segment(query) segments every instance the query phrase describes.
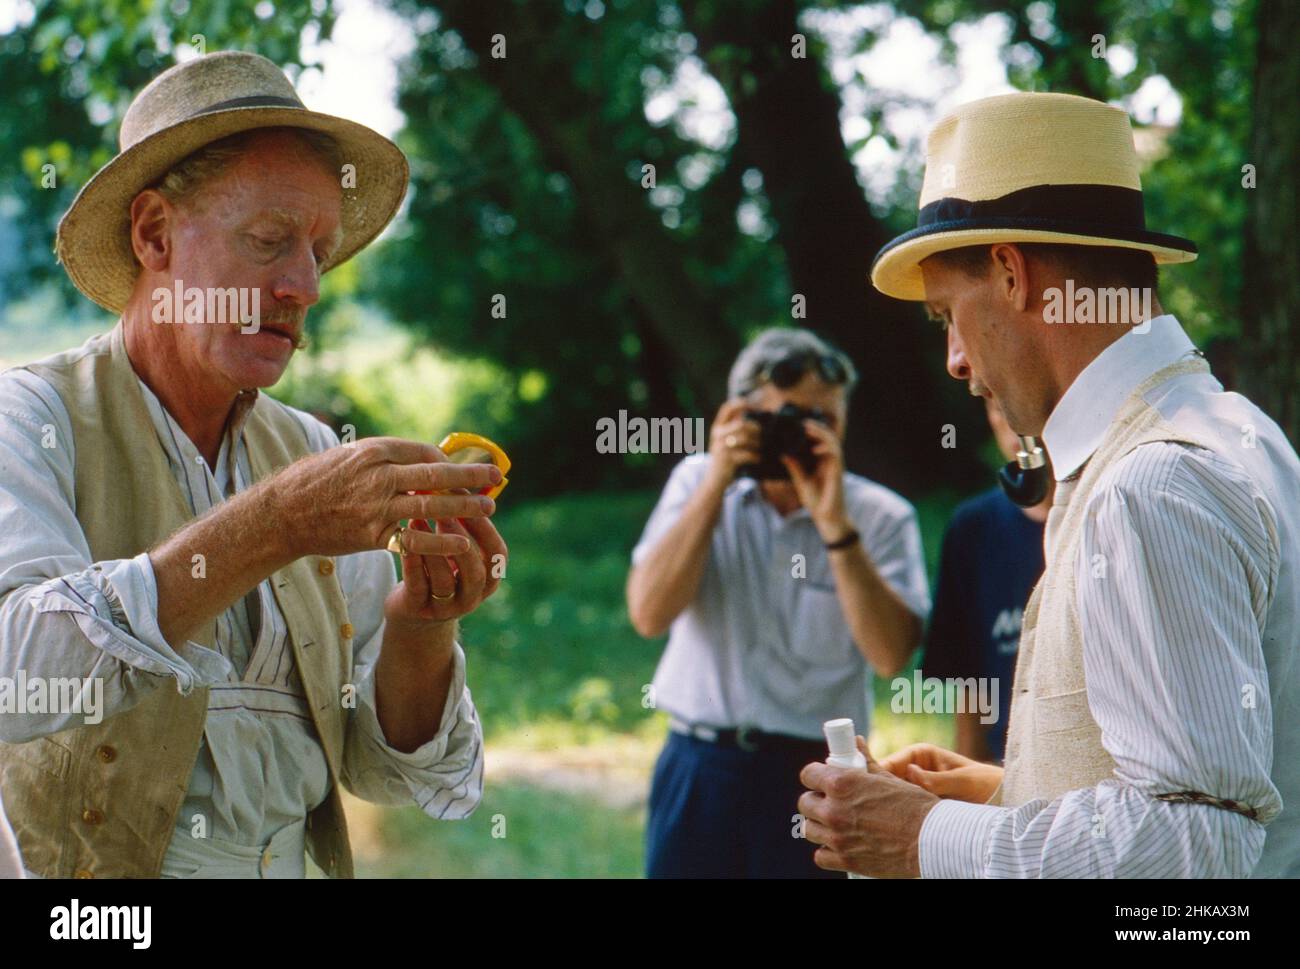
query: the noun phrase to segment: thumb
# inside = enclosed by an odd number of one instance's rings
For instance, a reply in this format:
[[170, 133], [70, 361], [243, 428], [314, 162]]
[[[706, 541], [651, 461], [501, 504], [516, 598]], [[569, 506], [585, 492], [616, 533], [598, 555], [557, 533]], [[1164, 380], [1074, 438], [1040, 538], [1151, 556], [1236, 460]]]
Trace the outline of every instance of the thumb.
[[866, 740], [861, 734], [855, 737], [857, 748], [866, 758], [869, 772], [882, 772], [884, 770], [871, 754]]

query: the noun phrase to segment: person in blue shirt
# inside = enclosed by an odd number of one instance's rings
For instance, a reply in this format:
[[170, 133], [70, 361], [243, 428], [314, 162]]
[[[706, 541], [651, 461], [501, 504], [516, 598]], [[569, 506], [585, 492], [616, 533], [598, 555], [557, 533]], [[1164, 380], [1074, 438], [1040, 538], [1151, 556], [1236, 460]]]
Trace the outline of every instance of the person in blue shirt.
[[[955, 751], [973, 759], [998, 763], [1002, 761], [1021, 623], [1025, 605], [1044, 568], [1043, 547], [1044, 525], [1052, 499], [1051, 487], [1042, 503], [1026, 509], [1015, 505], [998, 485], [958, 505], [944, 535], [939, 574], [921, 667], [924, 677], [951, 678], [990, 678], [997, 681], [997, 718], [989, 724], [978, 710], [958, 710], [954, 715], [956, 727]], [[1018, 440], [994, 399], [986, 398], [988, 419], [1001, 452], [1010, 460], [1018, 448]]]

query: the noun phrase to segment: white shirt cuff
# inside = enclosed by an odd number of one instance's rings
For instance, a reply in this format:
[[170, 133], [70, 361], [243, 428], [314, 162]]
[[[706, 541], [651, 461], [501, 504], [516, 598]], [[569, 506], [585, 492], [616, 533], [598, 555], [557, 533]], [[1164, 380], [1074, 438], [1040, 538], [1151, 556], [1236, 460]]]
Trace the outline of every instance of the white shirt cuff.
[[157, 621], [157, 594], [154, 574], [147, 552], [134, 557], [95, 565], [81, 572], [48, 580], [35, 590], [31, 602], [40, 613], [66, 612], [72, 615], [89, 643], [130, 667], [155, 675], [175, 677], [180, 693], [187, 694], [196, 686], [208, 686], [225, 681], [233, 667], [219, 652], [188, 641], [179, 651], [164, 640]]
[[919, 864], [922, 878], [985, 878], [986, 860], [992, 827], [1008, 809], [999, 807], [954, 800], [941, 800], [926, 816], [919, 835]]
[[389, 744], [378, 719], [373, 666], [367, 668], [358, 682], [356, 717], [355, 723], [369, 741], [373, 750], [395, 764], [418, 771], [427, 771], [437, 766], [445, 756], [451, 733], [460, 718], [462, 701], [466, 682], [466, 660], [460, 644], [454, 640], [451, 671], [451, 681], [446, 695], [440, 724], [433, 737], [411, 752], [400, 751]]
[[135, 637], [169, 659], [173, 655], [180, 661], [171, 665], [180, 667], [176, 673], [179, 691], [186, 696], [196, 686], [208, 687], [227, 682], [234, 669], [229, 660], [218, 651], [187, 640], [183, 646], [173, 648], [164, 638], [158, 623], [159, 608], [156, 577], [147, 551], [104, 572], [105, 576], [118, 594], [130, 629]]

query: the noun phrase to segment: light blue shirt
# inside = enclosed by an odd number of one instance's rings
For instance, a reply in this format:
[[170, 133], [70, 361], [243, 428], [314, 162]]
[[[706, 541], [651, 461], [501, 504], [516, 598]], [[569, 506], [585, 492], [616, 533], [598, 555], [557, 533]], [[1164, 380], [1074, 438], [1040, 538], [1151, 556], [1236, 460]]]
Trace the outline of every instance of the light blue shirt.
[[[871, 670], [855, 645], [839, 601], [827, 552], [807, 510], [801, 508], [784, 518], [766, 501], [754, 479], [740, 478], [726, 489], [697, 596], [672, 624], [669, 641], [653, 681], [655, 706], [689, 723], [718, 728], [745, 726], [810, 739], [820, 738], [825, 720], [849, 716], [864, 736], [870, 725]], [[899, 495], [856, 474], [844, 474], [845, 510], [862, 537], [863, 548], [882, 578], [923, 621], [931, 606], [915, 509]], [[708, 454], [686, 456], [674, 469], [631, 557], [636, 565], [676, 522], [708, 471]]]

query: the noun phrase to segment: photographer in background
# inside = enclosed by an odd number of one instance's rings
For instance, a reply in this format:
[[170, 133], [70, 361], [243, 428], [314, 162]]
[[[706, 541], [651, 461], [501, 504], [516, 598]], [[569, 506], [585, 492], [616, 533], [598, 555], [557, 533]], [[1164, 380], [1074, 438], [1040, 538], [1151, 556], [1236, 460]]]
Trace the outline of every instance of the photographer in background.
[[669, 712], [671, 731], [653, 774], [647, 829], [647, 872], [650, 877], [821, 877], [794, 813], [802, 765], [827, 756], [821, 726], [826, 719], [851, 716], [864, 735], [869, 729], [871, 671], [890, 677], [905, 667], [918, 643], [929, 602], [919, 530], [912, 505], [890, 490], [844, 470], [841, 446], [855, 370], [847, 357], [806, 330], [781, 328], [764, 331], [742, 351], [729, 374], [729, 396], [712, 425], [709, 454], [690, 455], [676, 466], [633, 554], [627, 594], [631, 623], [646, 638], [672, 631], [653, 683], [655, 706]]

